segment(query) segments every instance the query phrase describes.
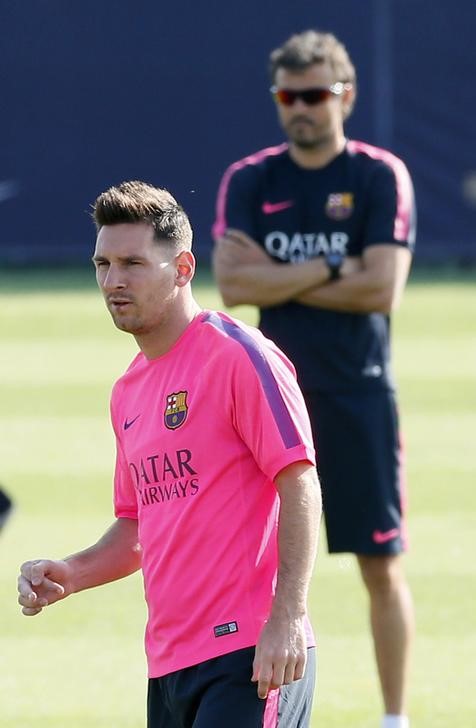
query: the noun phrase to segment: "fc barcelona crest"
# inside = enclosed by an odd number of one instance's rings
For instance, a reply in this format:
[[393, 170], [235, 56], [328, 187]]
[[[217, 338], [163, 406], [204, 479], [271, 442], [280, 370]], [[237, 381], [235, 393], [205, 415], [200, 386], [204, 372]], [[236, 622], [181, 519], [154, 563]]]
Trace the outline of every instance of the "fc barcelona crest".
[[165, 425], [169, 429], [176, 429], [184, 423], [187, 417], [188, 409], [186, 401], [187, 393], [186, 391], [182, 391], [170, 394], [168, 394], [166, 402], [166, 408], [164, 414]]
[[338, 220], [346, 219], [352, 214], [354, 206], [354, 197], [352, 193], [345, 192], [347, 193], [331, 193], [328, 197], [325, 208], [327, 216], [333, 219]]

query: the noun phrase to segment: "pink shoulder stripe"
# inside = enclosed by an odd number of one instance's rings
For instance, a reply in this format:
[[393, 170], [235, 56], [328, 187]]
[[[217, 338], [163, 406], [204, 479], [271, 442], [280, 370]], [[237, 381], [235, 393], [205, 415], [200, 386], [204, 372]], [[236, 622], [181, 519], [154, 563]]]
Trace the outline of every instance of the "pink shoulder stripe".
[[394, 173], [396, 178], [397, 188], [397, 212], [394, 225], [394, 239], [401, 241], [407, 241], [413, 237], [412, 222], [413, 224], [413, 188], [409, 173], [403, 161], [387, 150], [358, 141], [352, 140], [347, 142], [347, 147], [350, 152], [365, 154], [374, 159], [378, 159], [389, 165]]
[[244, 158], [230, 165], [225, 172], [220, 184], [217, 197], [216, 210], [216, 219], [212, 229], [213, 238], [216, 239], [224, 234], [227, 227], [226, 218], [226, 199], [231, 178], [235, 172], [244, 167], [250, 165], [254, 165], [259, 163], [268, 156], [274, 156], [280, 154], [288, 148], [288, 144], [284, 143], [280, 145], [266, 148]]

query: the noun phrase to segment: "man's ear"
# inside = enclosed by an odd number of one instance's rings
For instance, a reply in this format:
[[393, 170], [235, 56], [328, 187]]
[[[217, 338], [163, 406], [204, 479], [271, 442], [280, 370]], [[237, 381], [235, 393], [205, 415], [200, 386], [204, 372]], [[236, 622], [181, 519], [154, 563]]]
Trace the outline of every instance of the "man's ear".
[[176, 256], [175, 261], [176, 270], [175, 281], [177, 286], [182, 287], [188, 284], [194, 276], [196, 264], [194, 256], [191, 251], [182, 251]]
[[355, 101], [356, 95], [355, 89], [353, 85], [349, 85], [349, 87], [344, 90], [342, 97], [342, 106], [343, 116], [344, 120], [347, 119], [351, 112], [352, 112]]

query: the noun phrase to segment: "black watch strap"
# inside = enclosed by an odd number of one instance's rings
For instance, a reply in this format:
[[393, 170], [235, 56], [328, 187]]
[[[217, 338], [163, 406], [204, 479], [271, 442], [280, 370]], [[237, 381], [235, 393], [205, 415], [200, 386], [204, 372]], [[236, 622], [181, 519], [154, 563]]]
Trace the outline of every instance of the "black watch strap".
[[330, 252], [325, 255], [325, 261], [330, 273], [330, 281], [334, 281], [340, 279], [340, 272], [343, 261], [343, 254], [335, 252]]

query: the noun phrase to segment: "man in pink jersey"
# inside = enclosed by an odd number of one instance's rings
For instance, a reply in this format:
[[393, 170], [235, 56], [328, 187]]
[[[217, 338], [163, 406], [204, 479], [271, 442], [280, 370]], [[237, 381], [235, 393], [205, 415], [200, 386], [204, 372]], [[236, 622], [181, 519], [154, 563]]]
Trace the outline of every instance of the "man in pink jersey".
[[310, 424], [292, 365], [277, 347], [257, 330], [220, 313], [199, 309], [190, 287], [196, 264], [191, 251], [192, 233], [187, 215], [168, 192], [140, 182], [126, 182], [99, 195], [93, 210], [98, 234], [94, 256], [97, 280], [116, 327], [135, 336], [140, 352], [112, 390], [111, 415], [117, 446], [114, 494], [115, 522], [96, 544], [61, 561], [33, 560], [22, 565], [19, 580], [19, 601], [25, 615], [37, 615], [42, 609], [76, 592], [121, 578], [142, 568], [148, 612], [145, 643], [148, 663], [148, 728], [254, 728], [260, 726], [303, 727], [309, 725], [315, 670], [314, 640], [305, 609], [315, 554], [320, 515], [320, 491], [315, 468]]
[[271, 92], [288, 142], [261, 150], [227, 167], [218, 192], [214, 260], [217, 281], [226, 305], [254, 304], [260, 307], [260, 329], [291, 358], [308, 407], [319, 454], [319, 469], [329, 552], [355, 552], [370, 599], [370, 617], [385, 710], [381, 728], [407, 728], [406, 689], [409, 653], [413, 629], [413, 609], [400, 555], [406, 545], [404, 481], [395, 392], [390, 353], [390, 312], [401, 296], [408, 275], [415, 235], [414, 199], [411, 180], [404, 163], [389, 151], [346, 138], [343, 124], [352, 111], [356, 96], [356, 72], [345, 48], [333, 34], [308, 31], [293, 36], [270, 55]]

